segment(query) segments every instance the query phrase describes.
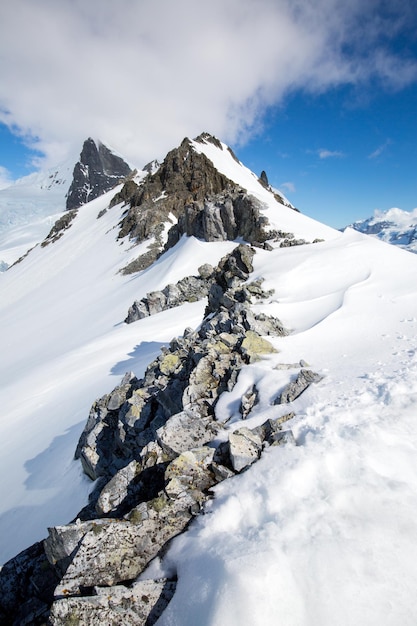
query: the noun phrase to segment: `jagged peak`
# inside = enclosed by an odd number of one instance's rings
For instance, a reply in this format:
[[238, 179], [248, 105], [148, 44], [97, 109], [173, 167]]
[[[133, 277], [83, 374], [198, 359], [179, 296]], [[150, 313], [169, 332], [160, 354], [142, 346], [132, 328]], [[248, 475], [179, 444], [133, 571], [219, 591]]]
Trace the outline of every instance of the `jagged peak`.
[[221, 150], [223, 150], [224, 146], [220, 140], [216, 137], [207, 132], [203, 132], [197, 137], [193, 140], [199, 143], [211, 143], [217, 147]]
[[78, 208], [87, 202], [96, 198], [108, 191], [131, 174], [132, 169], [124, 159], [114, 151], [108, 147], [100, 140], [89, 137], [84, 142], [80, 155], [80, 159], [75, 165], [73, 173], [73, 179], [67, 194], [66, 208], [69, 210]]

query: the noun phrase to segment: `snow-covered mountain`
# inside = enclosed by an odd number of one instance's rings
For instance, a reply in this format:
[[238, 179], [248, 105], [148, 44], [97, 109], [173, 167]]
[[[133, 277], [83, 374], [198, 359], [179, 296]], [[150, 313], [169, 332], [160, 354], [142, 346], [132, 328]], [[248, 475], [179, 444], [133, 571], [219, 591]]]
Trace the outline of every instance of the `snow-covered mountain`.
[[[115, 528], [117, 509], [97, 498], [109, 467], [115, 471], [117, 453], [124, 464], [122, 440], [131, 446], [127, 417], [127, 392], [143, 399], [150, 412], [146, 420], [158, 419], [174, 397], [157, 395], [182, 373], [174, 374], [188, 342], [220, 318], [226, 325], [231, 310], [247, 320], [199, 343], [207, 352], [194, 348], [194, 387], [188, 386], [184, 398], [213, 407], [219, 446], [239, 430], [255, 445], [262, 425], [295, 415], [284, 427], [294, 445], [264, 446], [262, 457], [243, 472], [217, 467], [218, 475], [231, 476], [213, 487], [214, 497], [197, 517], [141, 574], [141, 580], [177, 579], [175, 593], [157, 626], [414, 624], [416, 621], [417, 531], [413, 521], [417, 498], [417, 257], [348, 228], [342, 234], [287, 207], [219, 141], [205, 134], [169, 153], [157, 171], [145, 173], [83, 206], [66, 229], [57, 232], [48, 245], [38, 246], [22, 262], [0, 275], [1, 422], [0, 560], [4, 562], [48, 533], [51, 526], [50, 554], [82, 559], [87, 546]], [[53, 624], [65, 624], [61, 609], [81, 623], [139, 623], [136, 583], [86, 582], [81, 601], [62, 585], [54, 603]], [[0, 573], [0, 608], [12, 595], [31, 616], [37, 607], [43, 620], [45, 603], [52, 600], [38, 595], [49, 574], [74, 585], [74, 565], [61, 559], [50, 565], [32, 554], [11, 562]], [[288, 332], [260, 333], [272, 349], [237, 363], [238, 368], [219, 397], [213, 382], [227, 353], [232, 358], [251, 353], [236, 342], [242, 332], [248, 341], [272, 318], [280, 321]], [[217, 276], [206, 298], [193, 295], [177, 306], [170, 306], [183, 284], [194, 284], [189, 277]], [[96, 501], [111, 520], [69, 524], [87, 504], [89, 493], [96, 488]], [[246, 274], [236, 260], [218, 263], [243, 241], [251, 241], [253, 270]], [[289, 384], [298, 382], [302, 371], [315, 371], [317, 380], [300, 395], [280, 404]], [[113, 433], [121, 446], [100, 464], [98, 443]], [[81, 437], [83, 465], [101, 477], [93, 484], [73, 455], [90, 413], [89, 430]], [[123, 529], [142, 528], [144, 507], [122, 519]], [[138, 380], [157, 371], [154, 396]], [[123, 323], [136, 300], [137, 321]], [[97, 576], [103, 566], [102, 556], [94, 563]], [[158, 516], [165, 494], [153, 504]], [[249, 402], [249, 412], [242, 414], [242, 397]], [[69, 554], [65, 537], [74, 537]]]
[[132, 170], [120, 156], [99, 141], [89, 138], [84, 142], [78, 161], [75, 156], [56, 167], [34, 173], [19, 179], [9, 186], [0, 190], [0, 271], [4, 271], [30, 249], [44, 239], [57, 219], [61, 216], [66, 209], [74, 209], [114, 187], [118, 182], [130, 174]]
[[350, 227], [360, 232], [376, 237], [381, 240], [398, 246], [411, 252], [417, 253], [417, 208], [410, 212], [404, 211], [398, 208], [393, 208], [386, 211], [382, 211], [376, 210], [373, 216], [364, 220], [357, 221], [350, 225]]

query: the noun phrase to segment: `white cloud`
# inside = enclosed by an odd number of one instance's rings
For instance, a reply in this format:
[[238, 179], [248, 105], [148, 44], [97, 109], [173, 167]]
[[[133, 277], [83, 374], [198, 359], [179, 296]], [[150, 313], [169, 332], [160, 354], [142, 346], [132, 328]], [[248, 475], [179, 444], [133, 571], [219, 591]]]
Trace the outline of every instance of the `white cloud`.
[[10, 172], [4, 167], [0, 165], [0, 190], [5, 188], [9, 186], [13, 181]]
[[344, 156], [344, 153], [340, 151], [333, 151], [325, 149], [318, 149], [317, 153], [320, 159], [335, 158], [339, 158]]
[[281, 185], [279, 187], [279, 188], [285, 191], [290, 193], [294, 193], [296, 192], [296, 188], [294, 183], [290, 181], [279, 184]]
[[[101, 138], [139, 166], [154, 157], [161, 156], [186, 135], [193, 136], [207, 129], [230, 142], [243, 141], [260, 122], [267, 107], [281, 102], [289, 92], [300, 89], [312, 92], [321, 92], [333, 86], [377, 78], [396, 88], [416, 79], [417, 67], [414, 62], [401, 60], [388, 51], [387, 37], [400, 29], [400, 14], [390, 13], [390, 31], [383, 19], [374, 19], [385, 0], [351, 0], [348, 4], [337, 0], [295, 1], [288, 0], [213, 0], [209, 3], [196, 0], [155, 0], [148, 2], [101, 0], [3, 0], [0, 5], [0, 121], [17, 126], [54, 163], [69, 151], [78, 152], [83, 139], [90, 135]], [[380, 43], [381, 33], [385, 33], [384, 48]]]
[[384, 143], [379, 146], [371, 153], [368, 156], [369, 159], [375, 159], [379, 157], [386, 149], [391, 143], [391, 139], [387, 139]]

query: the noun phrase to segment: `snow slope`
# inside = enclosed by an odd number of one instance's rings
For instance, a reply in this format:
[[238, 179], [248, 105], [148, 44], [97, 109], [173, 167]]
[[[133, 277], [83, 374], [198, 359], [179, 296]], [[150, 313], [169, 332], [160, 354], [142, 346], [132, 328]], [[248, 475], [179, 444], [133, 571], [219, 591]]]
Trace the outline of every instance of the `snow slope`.
[[376, 210], [371, 218], [355, 222], [349, 226], [363, 233], [374, 236], [383, 241], [396, 245], [411, 252], [417, 253], [417, 208], [409, 212], [396, 208], [392, 208], [386, 211], [382, 211]]
[[0, 261], [10, 265], [23, 255], [27, 250], [35, 245], [47, 235], [52, 226], [65, 209], [65, 198], [72, 179], [73, 168], [75, 161], [69, 161], [57, 167], [25, 176], [6, 188], [0, 190]]
[[[245, 424], [250, 427], [292, 409], [298, 414], [291, 426], [298, 447], [270, 448], [256, 465], [243, 474], [215, 487], [216, 498], [185, 534], [175, 539], [163, 563], [154, 562], [143, 577], [178, 572], [178, 590], [157, 626], [277, 625], [410, 625], [416, 623], [417, 533], [414, 517], [417, 504], [417, 434], [414, 424], [417, 406], [417, 257], [351, 230], [340, 233], [275, 202], [250, 171], [235, 162], [225, 151], [208, 144], [196, 144], [224, 173], [255, 193], [265, 204], [265, 211], [273, 224], [309, 241], [322, 237], [321, 243], [256, 252], [253, 279], [262, 276], [275, 293], [256, 308], [279, 317], [293, 333], [274, 340], [278, 353], [242, 369], [234, 391], [223, 395], [217, 406], [217, 416], [232, 428], [239, 427], [239, 395], [255, 380], [260, 390], [260, 402]], [[110, 200], [112, 192], [86, 205], [58, 243], [33, 250], [23, 262], [0, 276], [1, 407], [0, 434], [1, 493], [0, 562], [46, 534], [46, 526], [69, 521], [84, 503], [91, 484], [81, 473], [79, 464], [71, 458], [94, 398], [114, 388], [126, 371], [133, 370], [138, 376], [164, 343], [201, 321], [205, 303], [187, 304], [127, 326], [121, 322], [133, 300], [195, 271], [203, 262], [215, 263], [235, 246], [234, 242], [206, 243], [186, 237], [149, 269], [129, 277], [116, 272], [138, 253], [128, 241], [115, 241], [123, 209], [119, 204], [97, 220], [97, 215]], [[271, 406], [271, 401], [299, 369], [279, 369], [280, 364], [297, 364], [302, 358], [325, 377], [287, 407]]]

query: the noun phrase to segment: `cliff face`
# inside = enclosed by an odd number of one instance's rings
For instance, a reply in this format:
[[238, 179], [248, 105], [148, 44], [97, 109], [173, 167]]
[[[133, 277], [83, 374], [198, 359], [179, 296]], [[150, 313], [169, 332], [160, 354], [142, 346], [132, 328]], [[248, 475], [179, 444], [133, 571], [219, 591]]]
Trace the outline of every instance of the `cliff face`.
[[80, 160], [76, 163], [73, 173], [73, 179], [67, 195], [66, 208], [69, 210], [78, 208], [87, 202], [93, 200], [111, 189], [125, 178], [131, 173], [131, 168], [123, 159], [112, 152], [102, 143], [96, 143], [92, 138], [88, 138], [84, 143], [80, 156]]

